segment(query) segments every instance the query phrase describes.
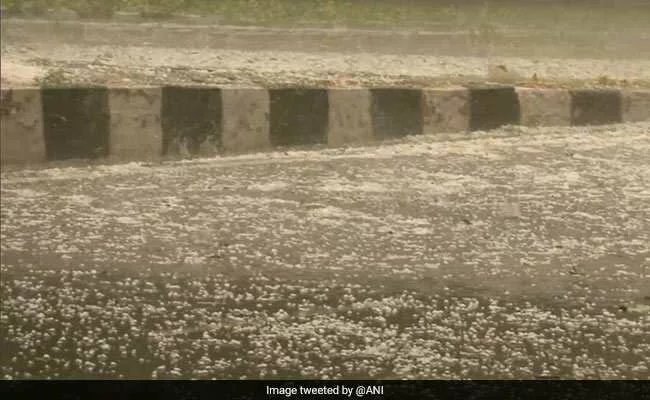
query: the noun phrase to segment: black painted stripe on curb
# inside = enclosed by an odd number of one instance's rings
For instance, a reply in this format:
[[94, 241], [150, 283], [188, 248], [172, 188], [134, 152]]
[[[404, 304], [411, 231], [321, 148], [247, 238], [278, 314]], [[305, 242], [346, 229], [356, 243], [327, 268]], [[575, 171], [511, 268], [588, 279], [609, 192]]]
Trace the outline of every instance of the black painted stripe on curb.
[[43, 119], [43, 133], [45, 142], [46, 156], [48, 161], [72, 159], [91, 159], [108, 156], [109, 150], [110, 124], [110, 114], [107, 88], [96, 87], [98, 88], [43, 88], [41, 92]]
[[163, 142], [162, 147], [162, 155], [177, 154], [184, 149], [193, 155], [198, 154], [203, 146], [208, 145], [216, 151], [221, 148], [222, 121], [222, 97], [221, 88], [215, 87], [181, 87], [169, 86], [162, 88], [162, 103], [161, 118]]
[[605, 89], [592, 89], [590, 90], [574, 90], [570, 91], [571, 99], [571, 125], [575, 126], [596, 125], [602, 125], [614, 123], [620, 123], [623, 121], [622, 112], [622, 95], [620, 91], [615, 89], [611, 90]]
[[371, 89], [371, 113], [374, 135], [376, 139], [383, 139], [400, 138], [405, 136], [422, 134], [423, 129], [422, 110], [422, 89], [414, 89], [386, 88], [384, 89]]
[[511, 124], [516, 125], [520, 124], [520, 115], [521, 113], [519, 99], [515, 87], [507, 86], [502, 87], [469, 87], [469, 92], [470, 102], [469, 131], [497, 129], [502, 126]]
[[311, 145], [327, 143], [327, 136], [329, 120], [329, 101], [327, 89], [305, 88], [269, 89], [270, 113], [270, 142], [272, 146]]

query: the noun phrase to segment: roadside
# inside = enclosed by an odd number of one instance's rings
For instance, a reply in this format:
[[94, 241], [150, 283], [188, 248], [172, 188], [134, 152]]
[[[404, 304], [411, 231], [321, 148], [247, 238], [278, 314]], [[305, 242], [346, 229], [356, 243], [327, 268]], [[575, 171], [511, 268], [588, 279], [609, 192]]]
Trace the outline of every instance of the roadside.
[[2, 0], [3, 16], [15, 16], [49, 18], [61, 20], [88, 19], [97, 19], [127, 22], [158, 21], [188, 21], [238, 25], [285, 27], [303, 26], [377, 28], [381, 29], [410, 27], [427, 28], [438, 27], [453, 28], [486, 27], [548, 27], [549, 22], [561, 29], [576, 25], [594, 31], [615, 27], [645, 28], [650, 9], [644, 0], [617, 0], [613, 3], [584, 4], [555, 0], [521, 0], [516, 2], [505, 0], [476, 0], [466, 0], [461, 3], [447, 0], [417, 1], [410, 2], [381, 0], [371, 2], [300, 0], [223, 0], [219, 1], [191, 0]]

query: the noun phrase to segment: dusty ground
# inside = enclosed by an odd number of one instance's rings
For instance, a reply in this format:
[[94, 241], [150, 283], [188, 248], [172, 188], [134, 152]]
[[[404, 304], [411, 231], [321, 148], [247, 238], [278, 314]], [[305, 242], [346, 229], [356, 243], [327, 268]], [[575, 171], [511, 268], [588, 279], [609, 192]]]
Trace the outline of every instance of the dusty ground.
[[[504, 30], [479, 34], [463, 31], [371, 31], [336, 29], [274, 29], [168, 24], [82, 23], [78, 22], [62, 23], [13, 19], [2, 21], [2, 86], [81, 84], [135, 85], [148, 84], [252, 84], [266, 86], [293, 84], [390, 86], [395, 85], [441, 85], [491, 81], [536, 86], [613, 86], [650, 87], [650, 51], [647, 46], [650, 32], [613, 33], [606, 32]], [[507, 73], [491, 73], [489, 66], [505, 65]]]
[[573, 378], [649, 378], [650, 270], [650, 124], [594, 128], [536, 129], [508, 128], [467, 141], [439, 142], [435, 136], [420, 136], [378, 147], [263, 154], [168, 163], [54, 168], [3, 172], [1, 182], [2, 312], [0, 322], [0, 371], [4, 377], [43, 377], [362, 378], [532, 378], [539, 376]]

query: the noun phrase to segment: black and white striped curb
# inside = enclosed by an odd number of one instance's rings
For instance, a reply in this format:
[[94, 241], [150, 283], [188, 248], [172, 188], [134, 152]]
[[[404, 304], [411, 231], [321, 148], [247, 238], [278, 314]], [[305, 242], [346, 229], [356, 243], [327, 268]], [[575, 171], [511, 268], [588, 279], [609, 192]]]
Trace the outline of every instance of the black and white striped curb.
[[547, 126], [566, 126], [597, 125], [650, 120], [650, 90], [588, 89], [577, 90], [520, 88], [509, 86], [480, 86], [475, 87], [413, 89], [407, 88], [282, 88], [276, 89], [233, 87], [51, 88], [1, 89], [1, 159], [3, 164], [32, 163], [71, 159], [90, 159], [106, 157], [127, 161], [150, 160], [172, 155], [205, 155], [227, 152], [235, 153], [261, 151], [278, 147], [313, 145], [341, 146], [402, 137], [408, 135], [463, 132], [494, 129], [504, 125]]

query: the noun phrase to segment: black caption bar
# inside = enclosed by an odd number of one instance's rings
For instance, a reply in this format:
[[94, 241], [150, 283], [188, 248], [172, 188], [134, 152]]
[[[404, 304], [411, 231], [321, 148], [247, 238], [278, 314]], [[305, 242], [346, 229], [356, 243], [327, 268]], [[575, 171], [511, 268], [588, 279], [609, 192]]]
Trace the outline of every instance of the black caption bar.
[[650, 381], [543, 381], [1, 381], [0, 392], [3, 399], [65, 399], [69, 400], [130, 399], [222, 399], [233, 400], [256, 399], [366, 399], [370, 400], [389, 399], [484, 399], [490, 398], [531, 400], [536, 399], [640, 399], [650, 399]]

